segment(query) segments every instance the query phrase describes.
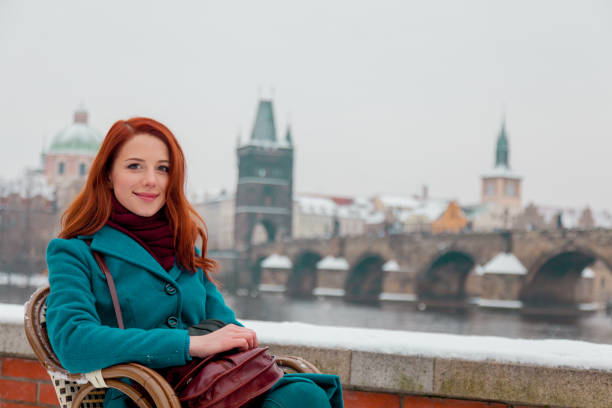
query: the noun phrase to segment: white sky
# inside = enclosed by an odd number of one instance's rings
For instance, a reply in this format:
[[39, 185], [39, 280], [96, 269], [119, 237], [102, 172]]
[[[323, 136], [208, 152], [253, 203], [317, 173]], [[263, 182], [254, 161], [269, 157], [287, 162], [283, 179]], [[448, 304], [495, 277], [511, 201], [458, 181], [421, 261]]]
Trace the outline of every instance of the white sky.
[[495, 140], [505, 110], [507, 120], [513, 170], [524, 176], [524, 202], [612, 209], [612, 192], [607, 171], [612, 143], [612, 3], [604, 1], [386, 1], [192, 1], [170, 2], [134, 1], [34, 1], [0, 0], [0, 178], [16, 177], [25, 166], [37, 166], [43, 142], [50, 143], [53, 135], [71, 122], [74, 109], [83, 101], [90, 113], [90, 123], [104, 134], [115, 120], [145, 114], [166, 123], [179, 138], [187, 155], [192, 189], [234, 188], [236, 180], [236, 136], [249, 137], [259, 96], [273, 93], [279, 135], [290, 120], [296, 145], [295, 191], [356, 195], [417, 193], [425, 183], [434, 197], [459, 198], [463, 204], [479, 201], [480, 176], [492, 167]]

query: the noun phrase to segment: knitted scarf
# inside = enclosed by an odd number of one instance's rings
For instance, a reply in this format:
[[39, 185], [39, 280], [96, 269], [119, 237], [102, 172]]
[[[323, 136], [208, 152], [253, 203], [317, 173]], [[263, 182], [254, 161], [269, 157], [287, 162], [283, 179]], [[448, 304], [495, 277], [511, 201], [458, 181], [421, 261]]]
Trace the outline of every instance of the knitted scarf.
[[167, 272], [173, 267], [175, 260], [175, 254], [174, 241], [171, 229], [163, 208], [159, 210], [156, 214], [150, 217], [145, 217], [134, 214], [124, 207], [113, 194], [112, 199], [112, 208], [111, 215], [106, 224], [112, 227], [123, 232], [132, 238], [145, 248], [160, 264]]

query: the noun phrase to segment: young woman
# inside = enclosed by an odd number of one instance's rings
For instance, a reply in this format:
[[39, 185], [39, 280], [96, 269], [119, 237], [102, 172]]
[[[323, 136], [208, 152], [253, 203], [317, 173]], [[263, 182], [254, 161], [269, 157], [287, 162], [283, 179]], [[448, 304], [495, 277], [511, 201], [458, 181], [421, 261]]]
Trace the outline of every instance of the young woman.
[[[47, 305], [47, 330], [52, 347], [65, 368], [72, 372], [89, 372], [119, 363], [136, 362], [155, 368], [184, 365], [194, 357], [201, 357], [235, 348], [244, 350], [259, 346], [256, 333], [238, 323], [233, 311], [226, 305], [212, 278], [217, 263], [206, 256], [207, 238], [203, 221], [186, 199], [184, 194], [185, 162], [183, 153], [174, 135], [162, 124], [149, 118], [135, 118], [117, 122], [110, 128], [91, 167], [85, 187], [63, 215], [60, 237], [51, 241], [47, 249], [50, 289]], [[292, 375], [283, 377], [266, 395], [262, 407], [330, 407], [330, 398], [335, 405], [341, 393], [337, 376], [318, 381], [316, 375]], [[114, 279], [124, 322], [125, 329], [119, 329], [105, 276], [92, 255], [92, 249], [102, 254]], [[189, 336], [187, 328], [210, 317], [230, 324], [205, 336]], [[111, 388], [105, 398], [104, 407], [129, 407], [129, 398]]]

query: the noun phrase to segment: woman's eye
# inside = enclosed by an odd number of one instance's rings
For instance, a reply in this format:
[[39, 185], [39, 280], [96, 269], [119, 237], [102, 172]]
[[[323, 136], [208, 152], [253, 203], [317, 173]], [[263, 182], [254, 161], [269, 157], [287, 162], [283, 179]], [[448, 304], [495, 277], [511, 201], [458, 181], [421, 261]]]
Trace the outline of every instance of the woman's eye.
[[127, 168], [132, 169], [138, 169], [140, 168], [140, 164], [138, 163], [132, 163], [128, 165]]
[[169, 168], [170, 167], [166, 166], [163, 165], [159, 167], [159, 170], [165, 172], [169, 173], [167, 172], [169, 172]]

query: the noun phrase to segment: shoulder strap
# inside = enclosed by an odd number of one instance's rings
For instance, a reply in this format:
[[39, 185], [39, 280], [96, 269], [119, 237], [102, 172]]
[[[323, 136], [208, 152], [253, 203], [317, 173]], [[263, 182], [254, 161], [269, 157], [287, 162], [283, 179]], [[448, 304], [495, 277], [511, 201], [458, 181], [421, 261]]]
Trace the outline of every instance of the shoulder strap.
[[[101, 270], [105, 274], [109, 288], [117, 321], [119, 328], [124, 329], [124, 324], [123, 322], [121, 310], [113, 277], [110, 273], [106, 263], [103, 257], [96, 251], [92, 250], [92, 253]], [[90, 245], [91, 241], [87, 240], [87, 245]]]

